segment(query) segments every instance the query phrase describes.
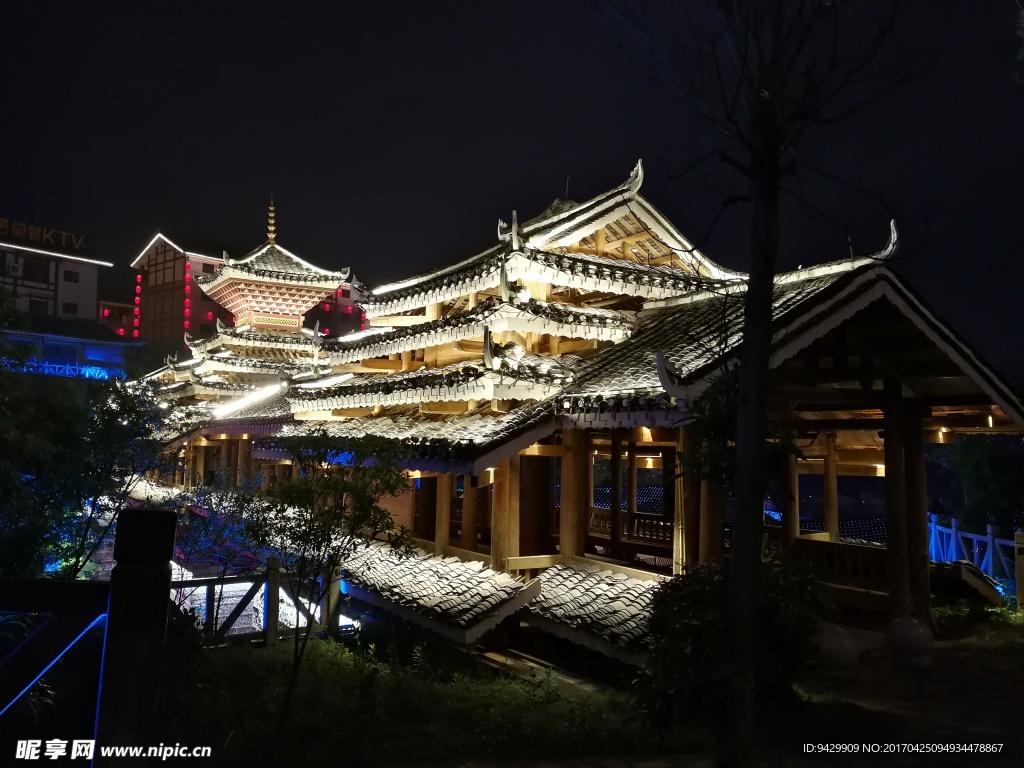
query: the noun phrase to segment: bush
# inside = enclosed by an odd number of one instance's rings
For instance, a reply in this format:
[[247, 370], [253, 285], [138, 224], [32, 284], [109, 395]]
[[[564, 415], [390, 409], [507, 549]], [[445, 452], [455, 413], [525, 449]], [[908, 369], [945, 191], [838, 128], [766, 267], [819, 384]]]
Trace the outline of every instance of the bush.
[[[638, 682], [639, 697], [650, 722], [657, 727], [673, 727], [687, 720], [720, 721], [727, 716], [733, 685], [733, 647], [728, 616], [730, 573], [725, 566], [698, 566], [660, 585], [655, 595], [649, 627], [651, 640], [649, 660]], [[763, 568], [758, 617], [757, 700], [761, 707], [794, 697], [793, 685], [810, 654], [810, 643], [817, 620], [812, 610], [815, 600], [814, 581], [771, 562]]]

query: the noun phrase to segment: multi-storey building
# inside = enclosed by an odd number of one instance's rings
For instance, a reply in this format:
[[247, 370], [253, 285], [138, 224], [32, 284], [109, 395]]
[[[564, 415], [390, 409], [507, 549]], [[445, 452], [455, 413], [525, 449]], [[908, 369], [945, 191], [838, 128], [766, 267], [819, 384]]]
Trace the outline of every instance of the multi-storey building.
[[[348, 594], [465, 642], [525, 605], [529, 623], [619, 658], [636, 661], [653, 578], [723, 556], [723, 503], [713, 486], [687, 470], [700, 448], [692, 439], [690, 405], [719, 373], [736, 363], [746, 280], [703, 255], [640, 193], [640, 164], [625, 183], [584, 203], [558, 200], [535, 219], [499, 224], [496, 244], [456, 264], [368, 291], [359, 299], [369, 321], [365, 330], [335, 339], [303, 327], [303, 316], [338, 289], [348, 273], [320, 270], [277, 245], [272, 229], [267, 244], [196, 279], [195, 284], [235, 316], [235, 328], [218, 325], [210, 335], [186, 338], [193, 359], [169, 364], [151, 376], [179, 425], [168, 443], [186, 459], [174, 483], [190, 486], [219, 464], [237, 476], [256, 473], [269, 484], [292, 471], [273, 438], [323, 429], [340, 438], [375, 435], [402, 443], [408, 450], [409, 491], [390, 503], [393, 516], [414, 530], [424, 553], [402, 561], [383, 546], [372, 545], [344, 566]], [[882, 252], [778, 275], [775, 288], [770, 415], [795, 435], [802, 452], [777, 477], [782, 523], [775, 533], [822, 568], [857, 561], [850, 574], [876, 573], [879, 549], [855, 547], [834, 558], [828, 547], [854, 547], [838, 541], [838, 482], [842, 475], [885, 475], [888, 496], [888, 584], [903, 605], [927, 592], [923, 442], [945, 440], [950, 430], [1017, 431], [1024, 422], [1024, 408], [1009, 387], [884, 264], [897, 244], [896, 229]], [[799, 525], [799, 474], [825, 475], [826, 533], [804, 536]]]
[[98, 311], [97, 288], [99, 268], [114, 266], [109, 262], [30, 246], [8, 239], [0, 240], [0, 254], [3, 270], [0, 276], [0, 284], [14, 295], [18, 310], [31, 315], [60, 317], [82, 320], [96, 320]]

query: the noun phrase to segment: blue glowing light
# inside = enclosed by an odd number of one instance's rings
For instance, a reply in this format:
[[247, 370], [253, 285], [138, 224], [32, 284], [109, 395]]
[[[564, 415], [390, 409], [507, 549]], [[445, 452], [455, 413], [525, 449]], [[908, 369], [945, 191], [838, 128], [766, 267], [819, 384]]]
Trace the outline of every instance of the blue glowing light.
[[6, 712], [37, 682], [84, 636], [94, 628], [101, 625], [105, 625], [107, 617], [106, 612], [98, 616], [53, 659], [43, 670], [39, 672], [31, 682], [6, 705], [0, 712], [0, 717]]
[[10, 364], [6, 366], [13, 370], [34, 374], [98, 380], [107, 380], [111, 378], [126, 378], [125, 370], [108, 368], [92, 365], [80, 365], [72, 363], [53, 363], [45, 361], [32, 360], [22, 365]]

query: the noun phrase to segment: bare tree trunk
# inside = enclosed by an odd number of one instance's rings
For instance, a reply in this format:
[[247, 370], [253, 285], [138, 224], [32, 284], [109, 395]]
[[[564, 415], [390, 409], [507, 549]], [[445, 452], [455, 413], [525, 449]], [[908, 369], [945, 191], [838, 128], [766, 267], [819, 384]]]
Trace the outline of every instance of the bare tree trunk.
[[751, 168], [752, 236], [751, 267], [744, 309], [744, 322], [738, 386], [736, 463], [736, 489], [731, 556], [732, 580], [731, 608], [733, 625], [736, 679], [735, 721], [737, 758], [741, 765], [750, 764], [755, 722], [755, 706], [757, 613], [759, 600], [765, 467], [765, 442], [767, 426], [767, 374], [770, 350], [773, 288], [778, 249], [778, 221], [779, 173], [777, 132], [772, 104], [762, 97], [756, 104], [754, 120], [760, 123], [751, 133], [759, 143], [752, 148]]

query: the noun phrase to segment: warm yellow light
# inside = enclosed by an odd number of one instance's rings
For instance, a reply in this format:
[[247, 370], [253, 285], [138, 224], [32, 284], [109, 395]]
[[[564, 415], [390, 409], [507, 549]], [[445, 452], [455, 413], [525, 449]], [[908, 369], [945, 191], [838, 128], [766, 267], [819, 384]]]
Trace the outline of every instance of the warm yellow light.
[[994, 424], [993, 417], [990, 413], [987, 418], [987, 423], [989, 428], [992, 428]]

